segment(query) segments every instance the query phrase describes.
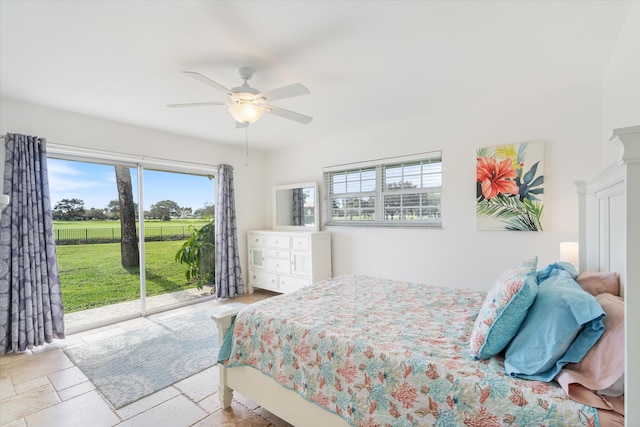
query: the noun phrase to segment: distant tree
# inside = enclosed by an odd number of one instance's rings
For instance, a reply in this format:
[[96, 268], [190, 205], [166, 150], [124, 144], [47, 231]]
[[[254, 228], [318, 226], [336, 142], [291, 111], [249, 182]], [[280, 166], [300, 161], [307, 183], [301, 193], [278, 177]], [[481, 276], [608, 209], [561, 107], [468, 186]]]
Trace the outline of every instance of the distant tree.
[[215, 215], [215, 205], [211, 203], [205, 203], [203, 208], [196, 209], [194, 213], [194, 216], [199, 217], [206, 221], [212, 221]]
[[[385, 218], [389, 220], [394, 218], [397, 214], [398, 219], [402, 219], [400, 216], [403, 206], [407, 212], [404, 213], [413, 213], [413, 210], [406, 208], [408, 207], [420, 205], [420, 196], [417, 194], [404, 194], [401, 199], [401, 195], [388, 196], [385, 200]], [[416, 185], [408, 181], [402, 181], [398, 183], [392, 183], [387, 185], [387, 190], [398, 190], [416, 188]]]
[[53, 219], [60, 220], [65, 220], [69, 221], [82, 220], [85, 212], [84, 205], [84, 201], [76, 198], [71, 199], [63, 199], [56, 203], [52, 213]]
[[334, 220], [335, 219], [343, 218], [344, 216], [342, 212], [342, 205], [338, 203], [338, 201], [334, 199], [332, 201], [332, 212], [331, 216]]
[[115, 171], [119, 200], [121, 232], [121, 262], [123, 267], [134, 267], [139, 266], [139, 255], [138, 240], [136, 232], [136, 225], [135, 206], [133, 201], [133, 197], [131, 177], [129, 168], [125, 166], [115, 166]]
[[108, 218], [114, 220], [119, 220], [120, 218], [120, 204], [118, 200], [117, 199], [115, 200], [111, 200], [108, 204], [105, 210], [107, 213]]
[[152, 218], [160, 219], [163, 221], [169, 221], [172, 216], [177, 216], [180, 210], [180, 206], [175, 202], [171, 200], [163, 200], [151, 205], [150, 210]]
[[107, 216], [104, 209], [97, 209], [92, 207], [88, 210], [86, 210], [84, 214], [84, 218], [87, 220], [104, 220], [108, 217]]
[[375, 198], [373, 197], [369, 197], [367, 198], [363, 198], [361, 201], [362, 214], [363, 218], [366, 218], [373, 219], [372, 217], [375, 210]]
[[[106, 208], [104, 209], [108, 219], [115, 220], [120, 220], [120, 204], [119, 200], [111, 200], [108, 204]], [[134, 202], [134, 212], [137, 213], [138, 211], [138, 204]]]
[[345, 199], [345, 208], [347, 208], [346, 214], [349, 216], [349, 220], [353, 220], [353, 216], [359, 217], [360, 213], [361, 203], [361, 199], [359, 198], [349, 198]]

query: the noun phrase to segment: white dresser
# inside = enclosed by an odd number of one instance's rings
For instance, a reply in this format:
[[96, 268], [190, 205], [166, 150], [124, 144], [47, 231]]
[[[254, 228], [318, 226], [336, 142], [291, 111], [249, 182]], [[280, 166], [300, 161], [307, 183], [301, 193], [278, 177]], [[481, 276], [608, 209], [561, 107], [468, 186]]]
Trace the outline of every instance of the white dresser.
[[249, 289], [251, 293], [255, 287], [283, 293], [292, 291], [332, 276], [331, 263], [331, 233], [324, 231], [287, 231], [261, 230], [248, 232], [249, 284]]

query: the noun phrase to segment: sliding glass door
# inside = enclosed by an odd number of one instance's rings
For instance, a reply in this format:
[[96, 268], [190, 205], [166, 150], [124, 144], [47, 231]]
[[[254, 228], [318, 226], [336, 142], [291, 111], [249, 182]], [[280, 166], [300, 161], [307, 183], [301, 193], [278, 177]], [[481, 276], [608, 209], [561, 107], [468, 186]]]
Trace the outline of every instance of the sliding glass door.
[[96, 162], [48, 158], [49, 175], [55, 232], [65, 313], [71, 313], [92, 310], [91, 316], [99, 323], [161, 310], [213, 295], [209, 274], [213, 269], [213, 246], [205, 244], [197, 264], [185, 262], [179, 255], [192, 247], [194, 240], [202, 244], [203, 231], [213, 229], [213, 211], [215, 190], [213, 177], [198, 174], [145, 168], [141, 165], [122, 162]]
[[[146, 270], [146, 309], [153, 312], [200, 298], [213, 295], [213, 250], [206, 250], [213, 247], [214, 242], [205, 231], [212, 226], [215, 189], [213, 177], [165, 171], [144, 169], [143, 173], [145, 232], [144, 247]], [[187, 256], [175, 258], [178, 253], [200, 250], [205, 256], [199, 257], [191, 264]], [[187, 276], [194, 268], [200, 273], [197, 277]]]

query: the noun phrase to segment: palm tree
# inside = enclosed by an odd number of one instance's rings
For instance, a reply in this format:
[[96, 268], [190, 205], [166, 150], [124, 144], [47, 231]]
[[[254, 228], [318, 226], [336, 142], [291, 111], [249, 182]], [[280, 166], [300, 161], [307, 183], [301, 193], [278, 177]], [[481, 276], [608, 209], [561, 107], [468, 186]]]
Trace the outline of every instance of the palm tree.
[[133, 201], [133, 197], [131, 177], [129, 168], [125, 166], [115, 166], [115, 170], [119, 201], [119, 205], [121, 230], [121, 262], [123, 267], [139, 267], [139, 255], [138, 240], [136, 232], [136, 223], [135, 206]]

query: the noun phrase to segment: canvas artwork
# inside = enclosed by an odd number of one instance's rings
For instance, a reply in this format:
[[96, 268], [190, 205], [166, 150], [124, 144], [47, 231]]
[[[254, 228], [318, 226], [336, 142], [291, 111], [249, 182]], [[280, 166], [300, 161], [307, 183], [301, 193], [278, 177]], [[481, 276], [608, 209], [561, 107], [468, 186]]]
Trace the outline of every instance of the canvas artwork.
[[544, 168], [544, 141], [537, 141], [515, 144], [501, 145], [477, 149], [476, 177], [477, 187], [476, 201], [477, 229], [485, 230], [542, 231]]

